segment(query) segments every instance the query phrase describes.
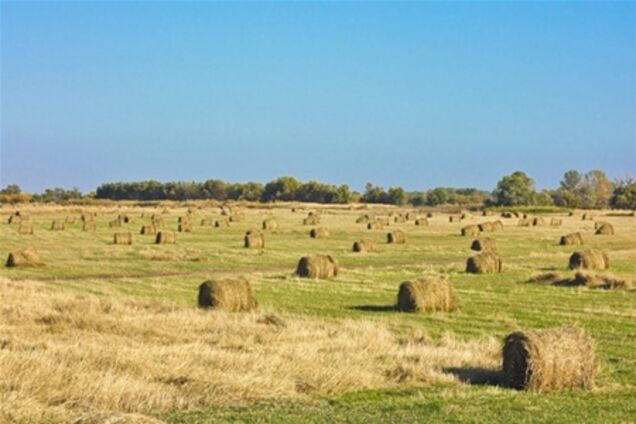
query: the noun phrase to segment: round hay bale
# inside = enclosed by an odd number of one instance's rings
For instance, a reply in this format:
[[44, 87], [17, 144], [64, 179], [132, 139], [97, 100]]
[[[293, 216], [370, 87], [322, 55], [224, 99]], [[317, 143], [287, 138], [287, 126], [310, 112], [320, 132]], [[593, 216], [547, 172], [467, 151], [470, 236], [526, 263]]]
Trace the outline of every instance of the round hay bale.
[[550, 226], [561, 226], [562, 224], [562, 220], [558, 218], [551, 218], [550, 222]]
[[371, 252], [375, 252], [376, 250], [376, 246], [374, 242], [370, 240], [366, 239], [365, 239], [358, 241], [354, 242], [352, 250], [353, 252], [366, 253]]
[[457, 222], [461, 222], [461, 216], [456, 216], [453, 215], [449, 216], [449, 222], [452, 223]]
[[572, 233], [562, 236], [559, 243], [561, 245], [582, 245], [584, 244], [582, 236], [579, 232], [574, 232], [576, 233]]
[[470, 249], [477, 251], [491, 251], [496, 252], [496, 243], [494, 239], [487, 237], [476, 239], [472, 242]]
[[303, 219], [303, 225], [318, 225], [320, 222], [320, 217], [318, 216], [319, 215], [313, 214]]
[[185, 220], [178, 224], [178, 232], [192, 232], [192, 222], [190, 221], [185, 221]]
[[403, 215], [399, 214], [399, 215], [394, 216], [394, 222], [397, 223], [404, 223], [406, 222], [406, 218]]
[[387, 243], [392, 244], [404, 244], [406, 241], [406, 236], [404, 232], [396, 229], [388, 233], [387, 234]]
[[494, 212], [490, 210], [483, 210], [482, 212], [482, 216], [493, 216], [494, 214]]
[[202, 220], [201, 218], [200, 225], [203, 227], [212, 227], [214, 224], [214, 220], [210, 218], [203, 218]]
[[479, 224], [478, 223], [478, 227], [479, 231], [484, 232], [490, 232], [494, 231], [493, 226], [491, 222], [484, 222]]
[[584, 213], [582, 216], [582, 220], [586, 221], [593, 221], [594, 219], [594, 215], [590, 213]]
[[370, 230], [380, 230], [384, 228], [384, 225], [381, 223], [377, 221], [373, 221], [375, 222], [369, 222], [367, 225], [367, 229]]
[[14, 215], [16, 214], [9, 216], [8, 220], [8, 224], [18, 224], [22, 222], [23, 220], [21, 216], [19, 215]]
[[254, 309], [258, 306], [251, 284], [244, 278], [240, 277], [231, 279], [209, 280], [204, 282], [199, 286], [198, 299], [198, 306], [202, 308], [209, 308], [223, 310], [233, 312], [249, 311]]
[[528, 227], [532, 225], [532, 221], [530, 219], [524, 218], [520, 218], [518, 222], [518, 226], [524, 227]]
[[473, 237], [478, 236], [480, 233], [480, 228], [476, 225], [470, 225], [463, 227], [461, 230], [461, 234], [462, 236]]
[[482, 251], [484, 252], [468, 258], [466, 268], [467, 273], [487, 274], [494, 273], [500, 273], [502, 270], [502, 260], [495, 252], [489, 251]]
[[502, 221], [501, 220], [491, 221], [492, 229], [492, 231], [501, 231], [504, 229], [504, 225]]
[[176, 233], [171, 231], [159, 231], [156, 236], [155, 240], [155, 244], [176, 244]]
[[145, 235], [156, 235], [157, 233], [157, 229], [154, 225], [150, 224], [151, 225], [144, 225], [141, 227], [140, 234]]
[[87, 232], [91, 232], [96, 230], [96, 225], [94, 221], [84, 221], [84, 223], [82, 227], [82, 231]]
[[310, 230], [310, 237], [316, 239], [327, 238], [330, 236], [330, 232], [327, 229], [323, 228], [314, 228]]
[[109, 222], [109, 228], [118, 228], [122, 226], [122, 222], [118, 219], [116, 219]]
[[85, 213], [81, 214], [80, 218], [82, 222], [90, 222], [94, 221], [94, 215], [89, 213]]
[[358, 217], [355, 222], [357, 223], [361, 223], [366, 224], [373, 221], [373, 217], [367, 214], [366, 214]]
[[427, 218], [416, 218], [414, 224], [417, 226], [428, 226], [429, 224], [429, 222]]
[[6, 263], [6, 267], [27, 267], [40, 266], [45, 265], [36, 249], [29, 247], [18, 251], [9, 253]]
[[589, 389], [593, 387], [597, 369], [593, 340], [581, 328], [574, 326], [568, 326], [559, 328], [510, 333], [506, 338], [502, 353], [504, 382], [506, 386], [516, 389], [521, 389], [542, 392], [560, 389], [571, 388]]
[[66, 216], [65, 219], [65, 223], [70, 224], [75, 224], [76, 220], [77, 219], [73, 216]]
[[610, 268], [609, 259], [606, 253], [596, 249], [591, 249], [584, 251], [577, 251], [572, 254], [569, 260], [569, 269], [583, 269], [590, 270], [599, 269], [601, 270]]
[[241, 212], [236, 212], [230, 216], [229, 219], [230, 222], [240, 222], [244, 221], [245, 217], [245, 214]]
[[21, 221], [19, 225], [18, 230], [18, 234], [23, 235], [33, 235], [34, 231], [32, 223], [31, 223], [27, 221]]
[[247, 231], [244, 237], [244, 248], [264, 248], [265, 246], [264, 234], [261, 231], [253, 229]]
[[614, 230], [613, 226], [609, 223], [604, 223], [598, 227], [595, 232], [596, 235], [614, 235]]
[[433, 212], [427, 212], [426, 217], [429, 218], [433, 218], [434, 216]]
[[301, 258], [296, 269], [296, 274], [301, 277], [308, 278], [326, 278], [337, 277], [339, 270], [339, 266], [337, 260], [330, 255], [322, 255], [318, 254], [304, 257]]
[[278, 228], [278, 224], [276, 220], [272, 218], [268, 218], [268, 219], [263, 220], [262, 225], [262, 229], [265, 230], [274, 230]]
[[133, 221], [133, 218], [130, 216], [126, 214], [121, 214], [117, 217], [120, 222], [125, 224], [130, 223]]
[[219, 219], [214, 221], [214, 227], [217, 228], [226, 228], [230, 226], [230, 223], [228, 219]]
[[511, 212], [502, 212], [501, 215], [502, 218], [512, 218], [516, 216]]
[[162, 217], [157, 215], [152, 215], [151, 220], [152, 225], [153, 225], [158, 229], [163, 227], [164, 225], [164, 221]]
[[532, 220], [532, 226], [543, 226], [545, 225], [545, 221], [543, 217], [534, 217]]
[[118, 245], [132, 245], [133, 243], [132, 233], [130, 232], [119, 232], [114, 234], [113, 240], [113, 244]]
[[187, 216], [179, 216], [177, 220], [177, 223], [180, 224], [187, 223], [191, 223], [191, 217]]
[[453, 311], [457, 309], [457, 302], [455, 292], [450, 282], [444, 278], [429, 278], [431, 277], [401, 283], [398, 291], [396, 309], [400, 311], [409, 312], [448, 311]]
[[62, 220], [53, 220], [50, 229], [53, 231], [63, 231], [65, 228], [65, 222]]

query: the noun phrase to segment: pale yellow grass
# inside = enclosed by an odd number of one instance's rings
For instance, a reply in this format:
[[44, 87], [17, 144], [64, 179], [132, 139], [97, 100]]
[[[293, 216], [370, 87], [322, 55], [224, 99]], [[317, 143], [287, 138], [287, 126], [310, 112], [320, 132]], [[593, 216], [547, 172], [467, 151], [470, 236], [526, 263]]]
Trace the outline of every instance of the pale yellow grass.
[[499, 367], [501, 342], [493, 339], [463, 342], [449, 334], [435, 343], [418, 334], [397, 337], [387, 327], [372, 321], [326, 321], [285, 316], [277, 318], [269, 311], [241, 314], [204, 311], [193, 308], [79, 294], [32, 281], [14, 282], [0, 278], [0, 422], [66, 421], [79, 417], [112, 416], [115, 423], [119, 413], [153, 414], [169, 411], [212, 407], [216, 405], [238, 404], [270, 399], [307, 399], [317, 395], [335, 394], [361, 389], [424, 385], [439, 383], [459, 384], [455, 376], [444, 373], [444, 368]]

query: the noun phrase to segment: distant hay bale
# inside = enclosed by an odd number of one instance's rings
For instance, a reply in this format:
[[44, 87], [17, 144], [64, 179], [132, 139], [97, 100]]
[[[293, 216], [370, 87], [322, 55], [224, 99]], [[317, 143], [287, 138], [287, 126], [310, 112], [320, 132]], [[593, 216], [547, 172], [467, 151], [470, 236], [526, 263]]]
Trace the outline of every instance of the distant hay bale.
[[204, 218], [200, 220], [200, 225], [204, 227], [210, 227], [214, 225], [214, 220], [210, 218]]
[[502, 270], [502, 260], [494, 251], [484, 251], [483, 252], [474, 256], [468, 258], [466, 268], [467, 273], [487, 274], [494, 273], [500, 273]]
[[502, 212], [501, 215], [501, 217], [506, 218], [512, 218], [516, 216], [511, 212]]
[[112, 228], [118, 228], [122, 226], [122, 222], [118, 219], [116, 219], [109, 222], [109, 227]]
[[209, 280], [204, 282], [199, 286], [198, 299], [198, 306], [204, 308], [209, 308], [223, 310], [233, 312], [249, 311], [254, 309], [258, 306], [251, 284], [244, 278], [240, 277], [231, 279]]
[[457, 302], [455, 292], [450, 282], [444, 278], [435, 278], [430, 277], [401, 283], [398, 291], [396, 309], [400, 311], [409, 312], [451, 311], [457, 310]]
[[599, 274], [588, 272], [578, 271], [575, 275], [573, 279], [569, 280], [567, 285], [579, 286], [583, 286], [594, 289], [631, 289], [631, 281], [621, 277], [611, 274]]
[[504, 229], [504, 225], [502, 221], [501, 220], [491, 221], [492, 229], [492, 231], [501, 231]]
[[6, 267], [27, 267], [40, 266], [45, 265], [36, 249], [29, 247], [18, 251], [9, 253], [8, 258], [6, 262]]
[[319, 278], [330, 278], [338, 276], [339, 266], [335, 258], [330, 255], [322, 255], [318, 254], [316, 255], [302, 257], [299, 262], [296, 270], [296, 274], [301, 277], [314, 279]]
[[96, 225], [94, 221], [84, 221], [82, 228], [82, 231], [87, 232], [91, 232], [96, 230]]
[[185, 220], [178, 224], [178, 232], [192, 232], [193, 227], [191, 221], [185, 221]]
[[518, 226], [524, 227], [528, 227], [532, 225], [533, 224], [532, 220], [525, 218], [520, 218], [518, 222]]
[[406, 222], [406, 218], [400, 214], [395, 216], [394, 217], [394, 222], [397, 223], [404, 223]]
[[376, 222], [380, 223], [381, 225], [386, 226], [390, 225], [390, 221], [389, 217], [378, 217], [377, 219], [376, 217]]
[[171, 231], [159, 231], [156, 236], [155, 240], [155, 244], [175, 244], [176, 242], [176, 233]]
[[491, 251], [496, 252], [496, 243], [494, 239], [487, 237], [476, 239], [472, 242], [470, 249], [477, 251]]
[[561, 245], [582, 245], [584, 244], [582, 236], [579, 232], [574, 232], [576, 233], [572, 233], [562, 236], [559, 243]]
[[265, 242], [264, 235], [261, 231], [253, 229], [255, 230], [248, 230], [244, 237], [244, 248], [265, 248]]
[[133, 222], [133, 218], [130, 216], [126, 214], [121, 214], [117, 217], [120, 222], [125, 224]]
[[478, 223], [478, 227], [479, 231], [484, 232], [490, 232], [494, 231], [493, 226], [491, 222], [484, 222], [479, 224]]
[[416, 226], [428, 226], [429, 224], [429, 222], [427, 218], [417, 218], [414, 223], [415, 223]]
[[217, 228], [226, 228], [230, 226], [230, 223], [228, 219], [219, 219], [214, 221], [214, 227]]
[[24, 219], [19, 215], [14, 214], [8, 217], [8, 224], [20, 224]]
[[145, 235], [156, 235], [157, 233], [157, 229], [154, 225], [150, 224], [152, 225], [144, 225], [141, 227], [140, 234]]
[[428, 212], [426, 215], [427, 218], [432, 218], [434, 217], [434, 213], [432, 212]]
[[590, 249], [585, 251], [577, 251], [572, 254], [569, 260], [569, 269], [575, 269], [594, 270], [597, 269], [601, 270], [610, 268], [609, 258], [606, 253], [602, 251], [594, 249]]
[[609, 223], [604, 223], [598, 227], [595, 232], [596, 235], [614, 235], [614, 230], [613, 226]]
[[33, 235], [34, 231], [32, 223], [31, 223], [27, 221], [22, 221], [19, 225], [18, 230], [18, 234], [23, 235]]
[[493, 216], [494, 214], [494, 212], [490, 210], [483, 210], [482, 212], [482, 216]]
[[561, 226], [562, 224], [562, 219], [556, 218], [551, 218], [550, 222], [550, 226]]
[[230, 216], [229, 219], [230, 222], [241, 222], [245, 220], [245, 214], [241, 212], [236, 212]]
[[163, 227], [164, 225], [164, 221], [162, 217], [157, 215], [152, 215], [151, 218], [151, 223], [158, 229]]
[[320, 218], [318, 215], [312, 214], [314, 215], [310, 215], [303, 219], [303, 225], [318, 225], [320, 222]]
[[262, 225], [262, 229], [265, 230], [274, 230], [278, 228], [278, 224], [276, 220], [272, 218], [268, 218], [268, 219], [263, 220]]
[[366, 253], [371, 252], [375, 252], [376, 250], [376, 246], [374, 242], [370, 240], [366, 239], [365, 239], [354, 242], [352, 250], [353, 252]]
[[373, 222], [369, 222], [367, 225], [367, 229], [370, 230], [379, 230], [384, 228], [384, 225], [381, 223], [377, 221]]
[[505, 385], [512, 388], [543, 392], [568, 388], [591, 389], [594, 385], [594, 381], [597, 371], [593, 340], [581, 328], [574, 326], [512, 333], [506, 337], [502, 354], [503, 358], [503, 371]]
[[190, 223], [192, 220], [193, 219], [189, 216], [179, 216], [177, 219], [177, 223]]
[[70, 224], [75, 224], [76, 220], [77, 219], [73, 216], [66, 216], [65, 219], [65, 223]]
[[52, 221], [51, 228], [49, 228], [53, 231], [61, 231], [65, 229], [65, 223], [63, 220], [59, 220], [57, 219]]
[[366, 224], [372, 221], [373, 221], [373, 217], [367, 214], [360, 216], [356, 219], [355, 223], [361, 223]]
[[532, 220], [532, 226], [543, 226], [545, 225], [545, 221], [543, 217], [534, 217]]
[[82, 222], [90, 222], [94, 221], [94, 215], [91, 213], [85, 213], [81, 214], [80, 218]]
[[449, 216], [449, 222], [452, 223], [457, 222], [461, 222], [461, 216], [456, 216], [453, 215]]
[[387, 242], [390, 244], [404, 244], [406, 241], [406, 236], [404, 232], [400, 230], [394, 230], [387, 233]]
[[461, 230], [461, 234], [462, 236], [473, 237], [478, 236], [480, 233], [480, 228], [476, 225], [470, 225], [463, 227]]
[[582, 216], [582, 220], [586, 221], [587, 220], [591, 221], [594, 220], [594, 215], [590, 213], [584, 213]]
[[473, 216], [467, 213], [462, 213], [460, 217], [461, 220], [463, 220], [469, 219]]
[[409, 221], [415, 218], [415, 214], [412, 212], [407, 212], [404, 216], [405, 220], [408, 221]]
[[130, 232], [119, 232], [114, 234], [113, 240], [113, 244], [118, 245], [132, 245], [133, 241], [132, 233]]
[[314, 228], [310, 230], [310, 237], [316, 239], [327, 238], [330, 236], [330, 232], [327, 229], [323, 228]]

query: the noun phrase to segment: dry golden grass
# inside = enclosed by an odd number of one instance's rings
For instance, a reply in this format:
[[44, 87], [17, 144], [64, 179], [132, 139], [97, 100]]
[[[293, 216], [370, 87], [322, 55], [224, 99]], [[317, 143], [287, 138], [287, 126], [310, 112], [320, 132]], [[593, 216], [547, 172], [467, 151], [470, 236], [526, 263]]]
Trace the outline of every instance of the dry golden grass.
[[499, 367], [500, 342], [492, 338], [462, 343], [451, 336], [434, 343], [418, 336], [398, 338], [385, 326], [366, 320], [335, 322], [289, 317], [280, 318], [267, 311], [237, 314], [164, 304], [100, 297], [66, 291], [33, 281], [13, 282], [0, 278], [0, 375], [4, 376], [0, 389], [0, 422], [18, 422], [71, 419], [98, 414], [112, 415], [129, 413], [148, 414], [270, 399], [294, 399], [364, 389], [457, 382], [455, 377], [441, 370], [450, 367]]

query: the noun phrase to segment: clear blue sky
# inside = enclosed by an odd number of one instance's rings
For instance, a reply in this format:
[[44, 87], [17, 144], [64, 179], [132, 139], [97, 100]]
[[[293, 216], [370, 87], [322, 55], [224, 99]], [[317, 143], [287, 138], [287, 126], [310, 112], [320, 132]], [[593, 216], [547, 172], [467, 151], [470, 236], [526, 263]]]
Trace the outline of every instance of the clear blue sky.
[[128, 2], [2, 2], [1, 9], [1, 138], [1, 184], [17, 183], [29, 191], [56, 186], [93, 190], [100, 182], [157, 179], [162, 181], [219, 178], [230, 181], [265, 181], [284, 175], [350, 185], [360, 190], [368, 180], [383, 186], [401, 185], [410, 190], [442, 186], [469, 186], [492, 189], [501, 176], [522, 168], [536, 179], [539, 187], [555, 187], [566, 169], [604, 169], [611, 178], [636, 173], [636, 2], [480, 3], [368, 3], [346, 2], [300, 3]]

